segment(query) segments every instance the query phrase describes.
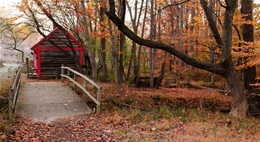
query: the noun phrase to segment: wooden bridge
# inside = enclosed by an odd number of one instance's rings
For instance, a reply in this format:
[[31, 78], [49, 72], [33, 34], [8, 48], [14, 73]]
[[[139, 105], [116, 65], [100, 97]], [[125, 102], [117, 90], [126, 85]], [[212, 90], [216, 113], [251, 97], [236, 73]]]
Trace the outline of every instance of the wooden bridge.
[[[67, 67], [62, 67], [62, 81], [54, 82], [45, 82], [39, 81], [24, 83], [23, 84], [19, 83], [19, 78], [20, 74], [18, 70], [16, 79], [14, 84], [12, 88], [10, 88], [9, 95], [9, 114], [12, 118], [12, 113], [18, 114], [27, 118], [37, 121], [44, 122], [48, 123], [58, 118], [68, 117], [79, 114], [85, 114], [90, 113], [94, 108], [90, 109], [85, 100], [87, 96], [91, 98], [96, 104], [96, 113], [100, 113], [101, 87], [91, 80], [85, 76]], [[87, 91], [86, 86], [87, 82], [97, 88], [97, 94], [94, 96]], [[80, 98], [77, 93], [76, 93], [68, 86], [72, 86], [76, 91], [76, 87], [80, 88], [84, 93], [84, 99]], [[77, 82], [76, 80], [79, 76], [84, 80], [83, 85]], [[64, 76], [68, 81], [68, 85], [63, 83]], [[64, 70], [66, 70], [66, 75], [64, 74]], [[72, 85], [69, 83], [73, 83]], [[73, 76], [73, 78], [70, 77]]]

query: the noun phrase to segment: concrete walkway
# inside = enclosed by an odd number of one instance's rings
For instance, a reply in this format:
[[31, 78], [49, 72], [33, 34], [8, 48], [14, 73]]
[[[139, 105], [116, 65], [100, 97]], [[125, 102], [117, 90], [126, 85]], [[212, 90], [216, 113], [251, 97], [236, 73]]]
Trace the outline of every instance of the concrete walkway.
[[86, 114], [90, 112], [90, 108], [84, 102], [75, 92], [66, 85], [59, 82], [32, 82], [30, 83], [26, 83], [21, 86], [18, 97], [17, 102], [15, 113], [29, 118], [35, 121], [37, 121], [49, 123], [57, 118], [61, 118], [71, 116], [75, 114]]

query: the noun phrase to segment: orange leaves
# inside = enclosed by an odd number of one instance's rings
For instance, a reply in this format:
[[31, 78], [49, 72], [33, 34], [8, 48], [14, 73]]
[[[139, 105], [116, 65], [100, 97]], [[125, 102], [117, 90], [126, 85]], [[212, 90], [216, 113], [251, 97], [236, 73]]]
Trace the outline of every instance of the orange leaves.
[[91, 32], [90, 35], [91, 38], [97, 38], [95, 37], [103, 38], [111, 36], [110, 35], [110, 34], [109, 30], [104, 30], [106, 31], [97, 32], [99, 31], [95, 32]]
[[16, 137], [20, 137], [21, 136], [21, 132], [20, 131], [16, 131], [15, 134]]
[[85, 31], [85, 27], [83, 26], [79, 26], [75, 29], [80, 32], [81, 32]]
[[100, 36], [101, 38], [108, 37], [110, 36], [110, 32], [107, 30], [102, 32], [101, 32]]
[[97, 32], [91, 32], [90, 35], [91, 38], [95, 38], [97, 34], [95, 33]]
[[56, 3], [64, 1], [62, 0], [52, 0], [52, 2]]
[[86, 10], [86, 14], [90, 15], [94, 13], [93, 12], [91, 8], [87, 8]]
[[82, 15], [83, 14], [83, 10], [82, 9], [78, 9], [76, 10], [77, 14]]

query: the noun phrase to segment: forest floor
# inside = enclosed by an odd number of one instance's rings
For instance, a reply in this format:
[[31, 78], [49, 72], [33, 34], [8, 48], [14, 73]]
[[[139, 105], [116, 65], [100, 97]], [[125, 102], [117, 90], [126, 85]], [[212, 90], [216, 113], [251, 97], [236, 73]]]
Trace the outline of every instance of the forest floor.
[[[123, 84], [121, 89], [116, 89], [115, 83], [100, 83], [102, 87], [102, 107], [100, 116], [94, 113], [86, 115], [79, 115], [67, 118], [59, 119], [49, 124], [31, 121], [27, 118], [16, 116], [14, 121], [8, 121], [4, 115], [0, 115], [0, 140], [7, 141], [103, 141], [141, 141], [145, 142], [162, 141], [204, 141], [235, 141], [259, 141], [260, 137], [260, 124], [259, 118], [250, 117], [243, 119], [232, 118], [227, 114], [231, 107], [231, 97], [227, 94], [223, 94], [210, 90], [204, 89], [180, 88], [168, 88], [160, 87], [159, 89], [143, 88], [136, 88], [132, 85]], [[87, 103], [92, 109], [96, 106], [88, 99]], [[95, 93], [95, 90], [88, 87], [91, 92]], [[81, 91], [77, 90], [78, 94], [82, 97]]]

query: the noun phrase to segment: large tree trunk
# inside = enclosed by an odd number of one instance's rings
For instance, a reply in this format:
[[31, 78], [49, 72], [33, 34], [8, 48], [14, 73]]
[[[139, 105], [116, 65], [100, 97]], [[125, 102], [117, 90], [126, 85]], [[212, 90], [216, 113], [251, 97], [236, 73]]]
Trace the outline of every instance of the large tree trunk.
[[[224, 77], [226, 78], [228, 83], [231, 90], [231, 94], [233, 99], [232, 110], [230, 111], [230, 115], [236, 117], [240, 117], [238, 118], [244, 117], [246, 116], [247, 108], [247, 100], [246, 96], [244, 92], [244, 87], [240, 79], [234, 66], [230, 66], [226, 71], [226, 73]], [[232, 62], [231, 60], [230, 62]]]
[[[250, 43], [254, 42], [254, 28], [252, 23], [247, 23], [244, 23], [242, 27], [243, 41], [243, 48], [248, 48], [248, 51], [245, 52], [250, 53], [250, 50], [254, 51], [254, 48], [252, 44]], [[254, 88], [249, 84], [253, 84], [257, 81], [255, 79], [256, 77], [256, 66], [254, 65], [255, 66], [250, 66], [243, 69], [243, 80], [245, 88], [246, 89], [251, 92]], [[243, 17], [244, 21], [253, 21], [252, 10], [252, 0], [242, 0], [241, 7], [241, 13]], [[257, 108], [256, 104], [259, 103], [256, 99], [258, 98], [254, 96], [248, 98], [248, 102], [249, 106], [248, 111], [251, 112], [255, 113], [256, 111], [257, 113], [259, 112], [259, 108]], [[250, 58], [246, 58], [243, 60], [247, 60]]]
[[224, 18], [224, 34], [221, 59], [223, 67], [227, 69], [226, 70], [224, 76], [226, 79], [228, 83], [231, 90], [231, 94], [233, 99], [233, 105], [230, 114], [235, 117], [246, 117], [247, 107], [247, 102], [246, 95], [244, 91], [244, 87], [242, 83], [239, 78], [238, 74], [232, 61], [232, 56], [231, 52], [232, 48], [232, 36], [233, 18], [234, 12], [237, 6], [237, 1], [235, 0], [229, 0], [231, 1], [227, 1], [227, 6]]
[[[244, 44], [242, 45], [246, 46], [250, 46], [248, 47], [242, 47], [244, 48], [248, 48], [248, 51], [247, 51], [249, 54], [249, 50], [254, 48], [251, 42], [254, 42], [254, 34], [253, 36], [254, 31], [253, 24], [251, 23], [244, 23], [242, 27], [242, 31]], [[243, 76], [245, 88], [250, 91], [250, 90], [254, 89], [249, 85], [255, 83], [256, 73], [256, 67], [254, 66], [250, 67], [248, 67], [243, 70]], [[244, 21], [251, 21], [253, 20], [252, 11], [252, 0], [242, 0], [241, 13], [243, 17]], [[244, 59], [247, 60], [248, 58]]]

